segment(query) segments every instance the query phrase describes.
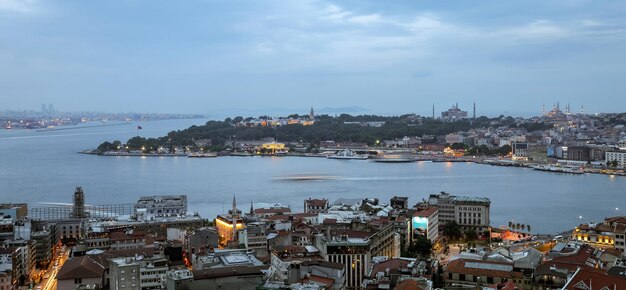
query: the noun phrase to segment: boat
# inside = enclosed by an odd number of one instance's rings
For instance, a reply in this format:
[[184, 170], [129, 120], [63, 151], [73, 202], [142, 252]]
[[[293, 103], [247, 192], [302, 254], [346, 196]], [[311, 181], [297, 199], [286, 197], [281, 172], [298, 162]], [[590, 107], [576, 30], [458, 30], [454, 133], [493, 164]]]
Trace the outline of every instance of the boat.
[[546, 165], [537, 165], [532, 167], [533, 169], [543, 171], [560, 173], [579, 174], [583, 174], [584, 172], [583, 168], [581, 167], [568, 167], [564, 166]]
[[419, 160], [415, 156], [409, 155], [399, 154], [397, 155], [384, 155], [376, 157], [372, 159], [374, 162], [393, 163], [399, 163], [414, 162]]
[[330, 155], [326, 157], [329, 159], [352, 160], [363, 160], [368, 159], [368, 156], [366, 155], [357, 154], [353, 151], [349, 149], [345, 149], [333, 155]]
[[217, 157], [217, 153], [215, 152], [209, 152], [205, 153], [199, 152], [194, 152], [192, 153], [188, 153], [187, 156], [189, 158], [208, 158]]

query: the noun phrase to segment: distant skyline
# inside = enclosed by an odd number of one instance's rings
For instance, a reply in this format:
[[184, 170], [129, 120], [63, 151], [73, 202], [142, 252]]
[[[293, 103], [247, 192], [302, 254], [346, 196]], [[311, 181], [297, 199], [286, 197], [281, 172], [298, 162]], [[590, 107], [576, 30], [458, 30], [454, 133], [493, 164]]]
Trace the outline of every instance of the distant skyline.
[[460, 108], [471, 113], [473, 102], [477, 103], [477, 115], [500, 115], [527, 116], [540, 114], [543, 103], [549, 111], [554, 103], [570, 104], [572, 111], [578, 112], [582, 104], [587, 113], [626, 111], [626, 17], [626, 1], [557, 0], [553, 1], [316, 1], [145, 1], [72, 1], [0, 0], [0, 110], [39, 110], [41, 104], [53, 104], [58, 111], [76, 111], [183, 113], [217, 115], [269, 115], [288, 112], [306, 114], [311, 106], [319, 111], [345, 108], [347, 113], [394, 115], [409, 113], [431, 116], [434, 103], [437, 116], [458, 102]]

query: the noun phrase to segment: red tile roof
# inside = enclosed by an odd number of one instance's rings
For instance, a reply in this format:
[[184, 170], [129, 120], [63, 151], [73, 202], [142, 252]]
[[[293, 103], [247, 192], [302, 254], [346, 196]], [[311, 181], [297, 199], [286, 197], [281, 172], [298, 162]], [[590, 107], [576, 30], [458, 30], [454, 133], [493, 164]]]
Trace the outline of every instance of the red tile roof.
[[326, 285], [324, 286], [330, 287], [335, 281], [334, 279], [315, 275], [309, 275], [300, 280], [301, 283], [308, 283]]
[[403, 259], [396, 258], [383, 262], [379, 263], [373, 266], [370, 276], [372, 278], [373, 278], [377, 275], [375, 274], [381, 272], [385, 273], [388, 269], [395, 269], [399, 270], [402, 269], [406, 269], [408, 268], [408, 264], [411, 262]]
[[420, 287], [419, 283], [416, 281], [411, 279], [407, 279], [398, 283], [395, 288], [397, 290], [424, 290], [424, 288]]
[[610, 276], [605, 273], [601, 271], [585, 269], [582, 268], [576, 272], [563, 288], [565, 290], [592, 289], [602, 289], [619, 290], [626, 290], [626, 277]]
[[509, 263], [486, 261], [479, 261], [477, 260], [467, 261], [463, 259], [457, 259], [448, 263], [445, 269], [445, 273], [452, 273], [467, 274], [484, 276], [491, 277], [513, 278], [514, 277], [518, 278], [522, 277], [522, 272], [506, 271], [490, 269], [476, 268], [466, 267], [466, 263], [469, 262], [483, 264], [486, 266], [493, 265], [510, 265], [513, 270], [513, 264]]
[[416, 212], [412, 215], [414, 216], [423, 217], [429, 217], [433, 215], [434, 213], [438, 211], [438, 209], [434, 207], [429, 207], [421, 209], [420, 209]]
[[307, 199], [309, 200], [305, 200], [305, 203], [310, 206], [318, 206], [323, 207], [327, 205], [328, 204], [328, 200], [324, 199]]
[[72, 258], [66, 261], [62, 267], [57, 275], [57, 280], [62, 280], [82, 278], [86, 278], [101, 277], [104, 275], [105, 267], [101, 264], [92, 259], [90, 256], [81, 256]]
[[289, 213], [291, 212], [290, 208], [285, 207], [282, 207], [278, 208], [260, 208], [254, 209], [254, 213], [257, 214], [280, 214]]

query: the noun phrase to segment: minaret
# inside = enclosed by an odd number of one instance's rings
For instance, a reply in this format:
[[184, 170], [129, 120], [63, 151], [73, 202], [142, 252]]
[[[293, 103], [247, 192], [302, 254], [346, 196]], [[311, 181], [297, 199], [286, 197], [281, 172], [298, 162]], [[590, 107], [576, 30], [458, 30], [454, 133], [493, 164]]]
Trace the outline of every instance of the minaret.
[[476, 105], [474, 101], [473, 106], [473, 118], [475, 121], [476, 117]]
[[232, 239], [233, 241], [237, 241], [237, 215], [236, 202], [235, 195], [233, 195], [233, 201], [232, 206], [233, 206], [231, 215], [232, 219], [232, 224], [233, 228]]
[[75, 191], [73, 201], [73, 208], [72, 217], [74, 218], [81, 219], [85, 217], [84, 197], [84, 193], [83, 192], [82, 187], [78, 186]]

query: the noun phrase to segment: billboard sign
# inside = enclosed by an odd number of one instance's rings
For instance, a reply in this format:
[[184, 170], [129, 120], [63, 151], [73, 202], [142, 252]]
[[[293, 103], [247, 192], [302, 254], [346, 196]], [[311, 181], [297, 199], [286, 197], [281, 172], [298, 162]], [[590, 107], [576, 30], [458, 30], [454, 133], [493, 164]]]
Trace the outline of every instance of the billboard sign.
[[412, 218], [412, 226], [413, 238], [418, 238], [416, 237], [422, 236], [427, 237], [428, 233], [428, 219], [424, 217], [417, 217], [417, 216]]

